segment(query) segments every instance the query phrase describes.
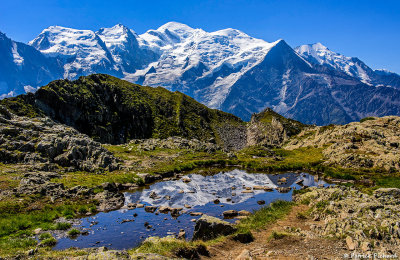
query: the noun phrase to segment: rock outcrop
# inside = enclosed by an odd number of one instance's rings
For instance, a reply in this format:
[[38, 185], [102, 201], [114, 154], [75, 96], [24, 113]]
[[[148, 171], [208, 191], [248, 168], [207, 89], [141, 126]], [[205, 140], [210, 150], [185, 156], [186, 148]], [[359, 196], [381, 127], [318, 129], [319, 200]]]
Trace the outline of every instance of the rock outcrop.
[[285, 118], [272, 110], [273, 109], [268, 108], [263, 111], [259, 113], [252, 115], [251, 120], [247, 128], [247, 146], [259, 145], [273, 147], [278, 147], [292, 136], [302, 132], [300, 131], [308, 126], [297, 121], [290, 119]]
[[323, 153], [326, 159], [326, 163], [349, 168], [370, 168], [372, 167], [383, 168], [388, 171], [398, 171], [400, 168], [400, 117], [390, 116], [381, 118], [368, 118], [359, 122], [355, 122], [344, 125], [332, 125], [307, 129], [303, 131], [297, 136], [291, 139], [288, 144], [283, 147], [286, 149], [294, 149], [304, 147], [315, 147], [324, 148]]
[[181, 137], [176, 136], [172, 137], [169, 137], [165, 139], [156, 139], [152, 138], [148, 139], [136, 139], [131, 141], [130, 143], [137, 144], [137, 149], [145, 151], [149, 151], [153, 150], [157, 148], [172, 149], [189, 149], [198, 152], [205, 152], [212, 153], [216, 151], [221, 149], [216, 143], [215, 145], [215, 141], [216, 140], [212, 139], [207, 142], [196, 139], [191, 139], [191, 140]]
[[56, 164], [60, 166], [69, 168], [69, 170], [77, 170], [92, 171], [100, 168], [108, 170], [114, 170], [118, 168], [118, 160], [99, 143], [94, 141], [86, 135], [80, 133], [74, 129], [65, 125], [59, 124], [47, 117], [38, 117], [32, 118], [28, 117], [18, 116], [12, 113], [6, 108], [0, 105], [0, 162], [5, 163], [44, 164]]
[[383, 188], [375, 190], [372, 195], [365, 194], [353, 188], [343, 187], [331, 187], [327, 188], [310, 188], [303, 194], [294, 196], [296, 201], [307, 202], [311, 207], [311, 218], [315, 220], [318, 224], [312, 225], [310, 231], [302, 231], [304, 236], [313, 236], [318, 235], [324, 237], [343, 238], [349, 250], [371, 251], [370, 245], [374, 245], [374, 251], [389, 250], [393, 252], [400, 252], [400, 211], [399, 207], [400, 201], [400, 189], [392, 188]]
[[121, 208], [124, 204], [124, 195], [121, 193], [117, 192], [113, 192], [106, 190], [102, 192], [95, 195], [94, 199], [99, 201], [99, 204], [97, 208], [98, 211], [109, 211]]

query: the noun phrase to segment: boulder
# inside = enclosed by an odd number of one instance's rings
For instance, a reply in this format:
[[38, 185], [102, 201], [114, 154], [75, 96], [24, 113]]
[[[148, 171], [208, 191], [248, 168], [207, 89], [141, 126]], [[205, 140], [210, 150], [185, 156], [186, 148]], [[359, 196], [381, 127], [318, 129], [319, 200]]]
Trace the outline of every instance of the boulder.
[[239, 256], [236, 257], [235, 260], [250, 260], [254, 259], [252, 258], [249, 250], [247, 249], [243, 249], [241, 253], [240, 252]]
[[241, 243], [250, 243], [254, 241], [254, 237], [251, 232], [247, 232], [245, 233], [239, 233], [233, 236], [232, 239]]
[[247, 216], [251, 215], [251, 212], [244, 210], [242, 210], [238, 212], [238, 215], [241, 216]]
[[358, 244], [354, 241], [353, 240], [350, 236], [347, 236], [346, 239], [346, 244], [349, 250], [353, 250], [352, 251], [356, 249], [357, 245]]
[[177, 237], [177, 239], [180, 239], [185, 240], [186, 236], [186, 234], [185, 230], [181, 229], [178, 234]]
[[118, 209], [124, 205], [124, 195], [121, 193], [115, 192], [111, 192], [106, 190], [102, 192], [95, 195], [94, 199], [98, 200], [99, 204], [97, 208], [98, 211], [109, 211], [113, 210]]
[[238, 216], [238, 212], [235, 210], [226, 210], [228, 211], [224, 211], [223, 214], [224, 218], [232, 218], [236, 216]]
[[158, 175], [143, 173], [139, 174], [138, 173], [138, 178], [139, 176], [143, 180], [145, 184], [149, 184], [161, 179], [163, 177], [159, 175]]
[[291, 189], [291, 187], [280, 187], [276, 188], [278, 190], [278, 192], [283, 193], [288, 193]]
[[160, 213], [167, 214], [170, 210], [171, 212], [171, 208], [167, 206], [160, 206], [158, 210]]
[[196, 221], [196, 223], [194, 231], [192, 240], [210, 240], [222, 235], [229, 235], [233, 233], [237, 230], [231, 223], [221, 220], [217, 218], [206, 215], [204, 215]]
[[145, 211], [150, 213], [154, 213], [156, 211], [157, 207], [155, 206], [145, 206]]
[[115, 183], [104, 182], [106, 183], [102, 183], [101, 185], [104, 190], [107, 190], [111, 192], [117, 192], [118, 190], [118, 189]]

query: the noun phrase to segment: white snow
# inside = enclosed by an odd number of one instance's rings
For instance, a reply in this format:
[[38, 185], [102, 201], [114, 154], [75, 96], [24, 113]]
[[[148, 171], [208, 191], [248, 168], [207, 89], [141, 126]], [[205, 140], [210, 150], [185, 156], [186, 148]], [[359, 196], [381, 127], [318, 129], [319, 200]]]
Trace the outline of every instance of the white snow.
[[103, 66], [106, 64], [112, 64], [115, 62], [109, 59], [108, 55], [108, 51], [98, 35], [96, 35], [93, 31], [87, 30], [80, 30], [62, 27], [60, 26], [52, 26], [42, 31], [40, 35], [29, 43], [31, 45], [42, 52], [44, 54], [48, 56], [55, 57], [55, 56], [67, 59], [73, 59], [73, 61], [64, 66], [65, 72], [64, 77], [69, 78], [75, 78], [77, 71], [81, 71], [89, 73], [93, 71], [93, 67], [98, 66]]
[[25, 93], [33, 93], [37, 91], [39, 89], [34, 87], [33, 87], [29, 85], [25, 85], [27, 86], [24, 86], [24, 89]]
[[17, 44], [14, 42], [12, 42], [12, 52], [14, 63], [18, 66], [22, 66], [24, 61], [23, 56], [22, 58], [18, 52], [17, 48]]
[[314, 44], [302, 45], [295, 48], [295, 51], [301, 56], [307, 60], [314, 59], [318, 64], [323, 65], [328, 65], [334, 68], [344, 72], [349, 75], [357, 78], [364, 83], [370, 84], [371, 80], [369, 76], [367, 71], [363, 68], [360, 65], [354, 58], [345, 56], [334, 52], [330, 50], [325, 46], [320, 43], [316, 43]]
[[[194, 29], [186, 25], [174, 22], [170, 22], [162, 26], [156, 30], [151, 30], [139, 36], [138, 40], [142, 46], [145, 45], [159, 53], [162, 53], [160, 58], [157, 62], [149, 64], [146, 69], [134, 72], [136, 74], [126, 74], [125, 79], [135, 81], [141, 77], [145, 77], [144, 85], [169, 87], [178, 84], [184, 89], [190, 87], [191, 82], [186, 82], [180, 78], [187, 71], [193, 68], [197, 68], [202, 64], [205, 68], [205, 72], [197, 79], [204, 79], [210, 77], [224, 66], [231, 68], [239, 68], [237, 72], [221, 77], [216, 78], [212, 83], [202, 90], [206, 94], [199, 98], [202, 102], [211, 107], [218, 109], [229, 93], [230, 88], [245, 72], [259, 63], [273, 46], [279, 42], [270, 43], [249, 36], [241, 31], [230, 28], [209, 33], [201, 29]], [[145, 74], [153, 66], [158, 73]]]

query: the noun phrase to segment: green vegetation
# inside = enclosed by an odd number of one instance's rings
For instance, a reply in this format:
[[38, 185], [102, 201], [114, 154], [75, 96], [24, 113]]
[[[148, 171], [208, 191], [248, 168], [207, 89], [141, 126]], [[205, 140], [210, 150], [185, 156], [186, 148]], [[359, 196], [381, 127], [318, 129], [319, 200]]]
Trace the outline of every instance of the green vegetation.
[[[88, 135], [97, 141], [116, 144], [139, 138], [166, 138], [172, 136], [180, 136], [188, 138], [196, 138], [202, 140], [213, 138], [218, 142], [220, 141], [219, 128], [226, 125], [231, 126], [245, 125], [243, 121], [234, 115], [217, 110], [209, 108], [190, 97], [179, 92], [172, 92], [160, 87], [155, 88], [141, 86], [104, 74], [93, 74], [73, 81], [65, 80], [56, 80], [38, 90], [35, 94], [23, 95], [10, 99], [0, 101], [4, 105], [13, 112], [19, 115], [34, 117], [45, 113], [35, 104], [39, 101], [55, 111], [51, 116], [62, 123], [72, 124], [77, 130]], [[110, 95], [114, 99], [109, 99]]]
[[270, 239], [276, 239], [274, 240], [282, 239], [288, 236], [289, 234], [282, 232], [273, 231], [270, 236]]
[[205, 242], [201, 241], [190, 241], [190, 242], [183, 240], [179, 240], [170, 236], [161, 238], [155, 237], [146, 240], [137, 248], [129, 250], [129, 253], [133, 254], [136, 253], [150, 253], [159, 254], [168, 257], [176, 257], [180, 252], [184, 251], [188, 252], [192, 251], [197, 251], [202, 248], [204, 248], [208, 245], [210, 245], [218, 242], [222, 239], [218, 239]]
[[82, 233], [77, 229], [73, 228], [74, 229], [69, 230], [67, 233], [68, 236], [71, 237], [75, 237], [79, 235], [80, 234]]
[[[140, 184], [142, 180], [134, 173], [123, 171], [115, 171], [111, 172], [107, 171], [103, 172], [86, 172], [80, 171], [78, 172], [68, 172], [62, 175], [62, 177], [53, 179], [50, 181], [57, 183], [63, 183], [64, 187], [69, 188], [79, 185], [85, 186], [91, 188], [96, 187], [101, 184], [105, 182], [116, 183], [135, 183]], [[101, 190], [94, 190], [94, 192], [98, 192]], [[86, 213], [85, 211], [81, 213]]]
[[362, 119], [361, 118], [360, 123], [366, 122], [365, 121], [373, 120], [377, 119], [373, 117], [366, 117]]
[[49, 233], [44, 233], [40, 234], [39, 238], [40, 240], [44, 240], [52, 237], [53, 236]]
[[41, 241], [40, 245], [44, 247], [51, 247], [56, 245], [57, 244], [57, 240], [53, 237], [51, 237], [46, 239], [42, 241]]
[[[39, 116], [44, 114], [39, 110], [39, 109], [32, 105], [31, 104], [33, 95], [32, 94], [28, 94], [26, 95], [22, 95], [15, 97], [0, 100], [0, 105], [2, 105], [17, 115], [22, 116], [26, 116], [32, 118]], [[0, 113], [5, 113], [1, 111], [0, 111]]]
[[35, 239], [26, 237], [18, 238], [7, 237], [5, 238], [0, 238], [0, 256], [13, 256], [21, 252], [21, 251], [33, 248], [37, 245], [37, 241]]
[[269, 207], [264, 207], [261, 209], [256, 211], [251, 215], [247, 218], [240, 221], [241, 222], [237, 225], [238, 229], [238, 232], [245, 233], [243, 232], [248, 232], [252, 230], [258, 230], [264, 228], [269, 224], [273, 223], [285, 216], [289, 213], [294, 203], [286, 201], [278, 201], [271, 203]]
[[377, 183], [375, 183], [377, 187], [390, 188], [400, 188], [400, 176], [380, 176], [377, 178], [375, 178], [376, 182]]
[[268, 125], [273, 121], [273, 119], [278, 121], [283, 125], [285, 129], [287, 134], [289, 137], [297, 134], [301, 132], [301, 130], [308, 126], [296, 120], [286, 118], [275, 112], [272, 109], [268, 108], [263, 111], [259, 113], [254, 115], [254, 120], [262, 123]]
[[[40, 228], [43, 230], [66, 230], [71, 227], [71, 223], [62, 222], [54, 223], [54, 220], [60, 217], [73, 218], [81, 216], [78, 209], [84, 208], [88, 209], [95, 206], [92, 202], [88, 204], [84, 201], [74, 202], [76, 201], [66, 201], [53, 204], [48, 201], [44, 198], [32, 197], [26, 196], [19, 201], [14, 198], [7, 200], [0, 201], [0, 255], [4, 255], [9, 252], [23, 251], [28, 249], [37, 244], [36, 240], [28, 239], [33, 233], [33, 229]], [[51, 246], [55, 244], [56, 240], [48, 235], [50, 233], [42, 233], [39, 238], [42, 240], [41, 244], [45, 246]], [[5, 242], [10, 240], [10, 244]]]
[[260, 171], [275, 172], [279, 171], [296, 170], [311, 170], [323, 162], [322, 148], [306, 147], [308, 148], [300, 148], [295, 150], [273, 149], [272, 151], [275, 156], [262, 158], [254, 158], [255, 148], [248, 148], [238, 152], [238, 164], [242, 165], [247, 169], [251, 169]]

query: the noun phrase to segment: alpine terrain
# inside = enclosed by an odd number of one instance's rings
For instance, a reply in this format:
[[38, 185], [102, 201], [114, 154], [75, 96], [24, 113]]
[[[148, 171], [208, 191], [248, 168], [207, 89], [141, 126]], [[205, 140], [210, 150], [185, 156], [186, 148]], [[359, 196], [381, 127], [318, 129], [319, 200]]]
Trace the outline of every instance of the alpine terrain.
[[161, 86], [173, 91], [179, 91], [190, 96], [211, 108], [215, 108], [235, 114], [245, 120], [250, 120], [252, 113], [257, 113], [268, 107], [285, 116], [305, 123], [322, 125], [331, 123], [342, 124], [359, 120], [367, 116], [400, 115], [400, 75], [383, 70], [373, 70], [359, 59], [347, 57], [331, 51], [320, 43], [299, 46], [294, 49], [281, 39], [271, 43], [263, 40], [254, 38], [238, 30], [226, 29], [213, 32], [207, 32], [201, 29], [195, 29], [180, 23], [170, 22], [154, 30], [150, 30], [140, 35], [123, 25], [118, 24], [110, 28], [103, 28], [97, 31], [71, 29], [58, 26], [52, 26], [44, 30], [34, 39], [27, 44], [14, 42], [1, 33], [0, 42], [0, 51], [2, 58], [0, 64], [0, 94], [4, 97], [32, 91], [54, 79], [75, 79], [80, 76], [95, 73], [103, 73], [125, 79], [131, 82], [154, 87]]

